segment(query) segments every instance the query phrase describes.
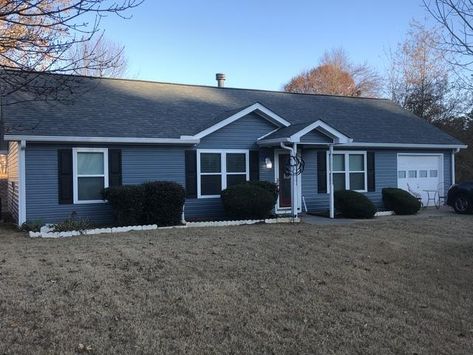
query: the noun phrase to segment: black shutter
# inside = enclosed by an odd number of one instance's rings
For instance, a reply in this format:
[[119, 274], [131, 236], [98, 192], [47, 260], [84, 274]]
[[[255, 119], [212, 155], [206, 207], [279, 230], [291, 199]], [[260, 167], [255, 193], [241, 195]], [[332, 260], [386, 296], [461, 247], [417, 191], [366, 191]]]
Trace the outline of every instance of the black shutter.
[[122, 186], [122, 158], [120, 149], [108, 149], [108, 159], [109, 181], [109, 187], [116, 186]]
[[72, 154], [72, 149], [58, 149], [58, 196], [59, 204], [73, 204], [73, 177]]
[[318, 151], [317, 154], [317, 183], [318, 193], [327, 193], [327, 156], [326, 151]]
[[254, 150], [249, 152], [249, 160], [250, 158], [249, 164], [250, 168], [250, 172], [249, 177], [250, 175], [250, 181], [258, 181], [259, 179], [259, 151]]
[[371, 192], [376, 191], [375, 178], [375, 153], [373, 152], [368, 152], [367, 155], [367, 175], [368, 191]]
[[196, 198], [197, 196], [197, 152], [194, 150], [185, 150], [185, 164], [186, 186], [186, 197], [191, 198]]

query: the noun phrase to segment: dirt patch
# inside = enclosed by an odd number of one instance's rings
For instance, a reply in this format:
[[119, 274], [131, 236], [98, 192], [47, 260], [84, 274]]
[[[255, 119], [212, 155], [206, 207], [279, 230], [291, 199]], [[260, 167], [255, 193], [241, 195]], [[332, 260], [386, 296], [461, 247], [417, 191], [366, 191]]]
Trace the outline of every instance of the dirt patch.
[[0, 231], [0, 353], [160, 353], [365, 353], [472, 354], [473, 348], [473, 218], [469, 216], [450, 216], [412, 220], [397, 220], [341, 226], [287, 225], [260, 225], [218, 228], [165, 230], [112, 235], [88, 236], [59, 240], [29, 239], [20, 233], [5, 229]]

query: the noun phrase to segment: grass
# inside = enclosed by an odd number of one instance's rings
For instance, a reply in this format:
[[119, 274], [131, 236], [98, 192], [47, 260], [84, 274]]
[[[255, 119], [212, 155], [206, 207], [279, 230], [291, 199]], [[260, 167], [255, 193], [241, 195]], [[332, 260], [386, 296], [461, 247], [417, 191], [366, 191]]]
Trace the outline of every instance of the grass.
[[470, 215], [445, 217], [410, 219], [390, 219], [383, 222], [335, 226], [293, 225], [261, 225], [221, 228], [164, 230], [106, 236], [87, 236], [60, 240], [28, 239], [23, 234], [3, 228], [0, 233], [0, 353], [249, 353], [346, 353], [473, 354], [473, 219]]

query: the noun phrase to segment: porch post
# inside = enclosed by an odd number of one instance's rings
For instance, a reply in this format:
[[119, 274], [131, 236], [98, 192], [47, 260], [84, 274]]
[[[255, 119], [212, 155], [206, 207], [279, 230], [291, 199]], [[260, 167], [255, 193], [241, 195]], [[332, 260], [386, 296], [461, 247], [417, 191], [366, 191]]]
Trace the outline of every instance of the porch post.
[[329, 144], [329, 162], [328, 166], [329, 170], [329, 181], [330, 201], [330, 217], [332, 220], [335, 216], [334, 199], [334, 195], [333, 174], [333, 144]]
[[[298, 191], [297, 180], [297, 176], [295, 173], [295, 169], [296, 171], [297, 167], [292, 167], [293, 171], [291, 171], [291, 213], [293, 218], [297, 218], [298, 205], [298, 197], [297, 195]], [[296, 161], [297, 155], [297, 144], [293, 142], [293, 147], [290, 153], [293, 159], [295, 159], [291, 161]]]

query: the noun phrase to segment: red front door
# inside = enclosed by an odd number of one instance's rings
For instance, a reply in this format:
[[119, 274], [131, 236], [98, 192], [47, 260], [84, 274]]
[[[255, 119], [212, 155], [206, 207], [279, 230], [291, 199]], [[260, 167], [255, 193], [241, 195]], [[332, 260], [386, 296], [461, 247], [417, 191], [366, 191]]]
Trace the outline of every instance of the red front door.
[[289, 154], [279, 154], [278, 158], [279, 172], [278, 177], [279, 175], [279, 207], [284, 208], [291, 207], [291, 176], [288, 174], [286, 174], [286, 168], [288, 164], [289, 158]]

